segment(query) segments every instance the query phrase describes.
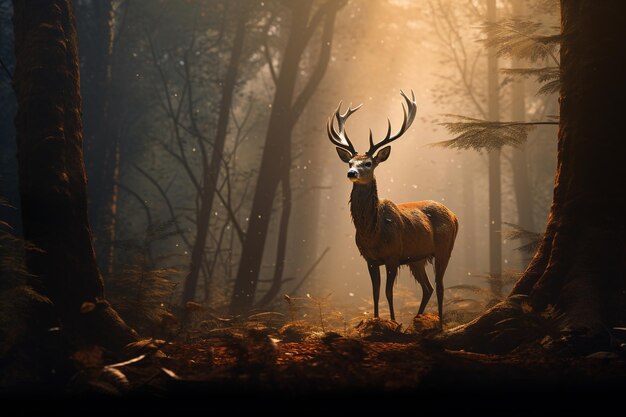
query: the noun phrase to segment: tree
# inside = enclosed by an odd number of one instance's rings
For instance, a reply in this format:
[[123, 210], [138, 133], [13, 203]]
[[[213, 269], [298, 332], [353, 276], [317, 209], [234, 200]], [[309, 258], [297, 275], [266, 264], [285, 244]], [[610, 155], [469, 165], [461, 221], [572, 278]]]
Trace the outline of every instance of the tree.
[[[488, 159], [489, 185], [489, 263], [490, 267], [489, 272], [494, 279], [489, 281], [492, 283], [492, 290], [499, 299], [502, 294], [502, 288], [498, 286], [502, 272], [502, 246], [501, 227], [502, 223], [501, 206], [501, 182], [500, 149], [493, 149], [489, 151]], [[491, 122], [499, 120], [500, 106], [498, 72], [498, 61], [495, 48], [492, 47], [488, 49], [487, 59], [488, 95], [488, 118]], [[487, 0], [487, 21], [490, 23], [495, 22], [497, 14], [496, 4], [496, 0]]]
[[[215, 137], [212, 143], [212, 150], [210, 162], [205, 158], [202, 181], [198, 191], [200, 195], [200, 205], [199, 214], [196, 220], [196, 230], [195, 239], [191, 251], [191, 258], [189, 270], [185, 280], [182, 299], [183, 304], [194, 299], [201, 268], [203, 264], [209, 226], [214, 198], [217, 192], [218, 179], [224, 156], [224, 146], [226, 141], [232, 103], [241, 60], [246, 32], [246, 24], [250, 6], [240, 0], [236, 27], [230, 59], [224, 81]], [[197, 135], [200, 129], [192, 122], [196, 119], [191, 115], [192, 128]], [[189, 91], [189, 101], [193, 100]]]
[[[522, 59], [534, 64], [550, 60], [558, 62], [554, 54], [560, 39], [544, 21], [528, 21], [521, 18], [519, 8], [521, 2], [514, 2], [513, 19], [496, 20], [496, 3], [489, 0], [486, 4], [487, 20], [482, 27], [487, 36], [483, 43], [487, 48], [487, 111], [482, 108], [479, 91], [474, 91], [473, 80], [479, 53], [474, 57], [466, 50], [454, 12], [438, 1], [436, 8], [432, 3], [433, 14], [443, 23], [434, 25], [436, 34], [452, 59], [461, 77], [461, 94], [475, 107], [480, 118], [457, 116], [458, 121], [442, 123], [456, 138], [436, 144], [461, 150], [470, 149], [488, 153], [489, 179], [489, 241], [490, 272], [486, 277], [490, 287], [491, 299], [490, 305], [504, 297], [503, 290], [512, 280], [502, 273], [502, 243], [501, 177], [501, 155], [511, 163], [513, 188], [516, 197], [518, 224], [507, 223], [513, 229], [507, 237], [524, 240], [522, 248], [533, 247], [533, 242], [527, 239], [535, 234], [526, 229], [532, 229], [532, 209], [529, 178], [525, 154], [521, 150], [525, 145], [529, 132], [537, 125], [551, 125], [557, 122], [543, 120], [551, 98], [533, 105], [544, 110], [538, 112], [540, 121], [525, 122], [526, 113], [522, 78], [533, 77], [543, 84], [539, 93], [551, 93], [555, 79], [554, 68], [519, 68]], [[514, 68], [508, 68], [498, 71], [505, 74], [502, 84], [514, 81], [510, 99], [513, 122], [498, 121], [499, 106], [497, 90], [505, 91], [499, 88], [497, 62], [498, 57], [513, 57]], [[482, 19], [482, 13], [471, 3], [469, 8]], [[501, 147], [511, 145], [511, 154], [503, 153]], [[550, 9], [544, 1], [541, 6], [543, 13]], [[465, 223], [467, 227], [473, 227], [470, 221]], [[506, 106], [508, 100], [501, 100]], [[552, 3], [555, 9], [559, 6]], [[479, 289], [472, 285], [471, 289]]]
[[[290, 194], [291, 137], [294, 127], [306, 105], [323, 77], [330, 58], [330, 51], [336, 14], [345, 4], [346, 0], [328, 0], [317, 8], [313, 14], [313, 0], [305, 0], [291, 6], [291, 27], [288, 40], [282, 57], [280, 70], [277, 74], [269, 61], [276, 85], [261, 163], [247, 229], [229, 311], [236, 313], [248, 310], [253, 306], [268, 229], [278, 185], [282, 183], [283, 211], [280, 223], [277, 265], [280, 269], [285, 257], [287, 229], [291, 205]], [[302, 56], [313, 34], [323, 21], [323, 28], [319, 58], [309, 78], [298, 95], [295, 95]], [[274, 275], [274, 283], [279, 283], [282, 279], [282, 271]], [[271, 291], [276, 291], [276, 284]]]
[[[527, 230], [534, 230], [534, 226], [532, 204], [532, 193], [529, 176], [526, 144], [522, 144], [519, 148], [512, 150], [512, 158], [511, 162], [514, 173], [513, 178], [518, 218], [517, 224]], [[526, 117], [525, 85], [523, 80], [515, 80], [512, 85], [511, 97], [512, 105], [511, 114], [512, 120], [524, 122]], [[524, 4], [522, 0], [512, 0], [514, 18], [520, 18], [523, 14]], [[512, 61], [513, 68], [518, 68], [522, 66], [519, 58], [514, 57]]]
[[115, 209], [117, 189], [114, 178], [115, 172], [119, 170], [119, 153], [118, 136], [112, 126], [112, 120], [116, 120], [115, 107], [111, 118], [109, 102], [112, 96], [111, 91], [114, 87], [112, 81], [114, 57], [116, 39], [113, 28], [115, 17], [113, 1], [107, 0], [91, 3], [80, 2], [75, 11], [78, 17], [77, 30], [82, 53], [83, 68], [81, 80], [81, 90], [83, 94], [84, 150], [87, 173], [89, 177], [88, 194], [90, 220], [96, 236], [95, 247], [100, 264], [105, 272], [111, 273], [113, 265], [113, 243], [115, 239]]
[[607, 344], [611, 334], [606, 330], [623, 323], [626, 318], [625, 241], [626, 224], [623, 213], [626, 208], [626, 191], [622, 183], [626, 170], [622, 161], [623, 147], [618, 122], [621, 117], [623, 98], [626, 93], [626, 77], [618, 64], [622, 59], [622, 43], [626, 33], [622, 20], [626, 7], [623, 1], [561, 0], [560, 100], [560, 120], [558, 138], [558, 157], [552, 206], [543, 239], [530, 264], [507, 298], [473, 321], [457, 328], [441, 337], [446, 346], [485, 352], [501, 352], [510, 350], [522, 343], [546, 335], [546, 327], [536, 325], [538, 321], [545, 322], [574, 344], [582, 336]]
[[18, 205], [19, 195], [17, 180], [17, 164], [15, 158], [14, 124], [13, 119], [15, 112], [15, 102], [12, 84], [12, 71], [14, 67], [13, 46], [13, 32], [11, 23], [12, 7], [10, 0], [2, 0], [0, 4], [0, 107], [2, 111], [0, 115], [0, 197], [9, 201], [12, 205], [0, 205], [0, 218], [12, 225], [17, 234], [21, 234], [21, 228], [19, 220], [19, 212], [14, 208]]
[[79, 58], [74, 16], [71, 2], [67, 0], [51, 0], [44, 5], [34, 0], [14, 0], [15, 63], [14, 85], [18, 106], [15, 122], [17, 137], [19, 179], [24, 237], [42, 250], [28, 253], [27, 266], [31, 272], [42, 280], [41, 292], [52, 300], [64, 329], [69, 335], [116, 349], [136, 339], [136, 333], [128, 327], [105, 299], [103, 282], [96, 263], [87, 211], [86, 179], [83, 160]]

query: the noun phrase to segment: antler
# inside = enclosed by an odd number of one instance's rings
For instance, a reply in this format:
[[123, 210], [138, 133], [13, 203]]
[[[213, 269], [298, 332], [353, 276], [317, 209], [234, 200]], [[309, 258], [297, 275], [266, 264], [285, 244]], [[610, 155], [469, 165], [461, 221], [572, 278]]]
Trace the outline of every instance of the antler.
[[362, 106], [362, 104], [354, 108], [348, 107], [348, 110], [344, 114], [340, 114], [341, 102], [340, 102], [334, 114], [337, 120], [338, 127], [339, 131], [336, 131], [333, 125], [333, 116], [330, 117], [327, 124], [327, 130], [330, 141], [335, 145], [350, 152], [353, 156], [357, 154], [357, 152], [349, 139], [345, 129], [345, 124], [348, 117]]
[[413, 122], [416, 115], [416, 110], [417, 108], [413, 91], [411, 89], [412, 99], [409, 99], [401, 89], [401, 94], [407, 103], [408, 111], [408, 116], [407, 114], [407, 110], [404, 105], [402, 105], [404, 116], [403, 123], [398, 133], [392, 136], [391, 135], [391, 123], [388, 118], [388, 130], [385, 138], [381, 141], [375, 144], [373, 141], [371, 128], [369, 137], [370, 145], [370, 149], [365, 153], [372, 157], [378, 149], [392, 142], [402, 136], [406, 132]]

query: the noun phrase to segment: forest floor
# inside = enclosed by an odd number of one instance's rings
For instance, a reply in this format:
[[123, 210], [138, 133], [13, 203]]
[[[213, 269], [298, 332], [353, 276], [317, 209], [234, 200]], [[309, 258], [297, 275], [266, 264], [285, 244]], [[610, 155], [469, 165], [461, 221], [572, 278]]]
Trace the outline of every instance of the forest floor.
[[[371, 319], [359, 323], [353, 336], [346, 337], [334, 332], [313, 331], [302, 322], [293, 322], [276, 332], [258, 325], [197, 334], [187, 340], [170, 341], [144, 340], [133, 345], [125, 361], [105, 366], [101, 348], [86, 349], [73, 355], [79, 371], [66, 398], [85, 401], [69, 401], [62, 405], [64, 415], [222, 415], [258, 415], [266, 412], [272, 415], [382, 415], [408, 407], [419, 413], [447, 415], [479, 411], [483, 415], [624, 415], [622, 401], [626, 379], [626, 360], [622, 355], [612, 352], [599, 352], [589, 355], [567, 355], [550, 353], [541, 343], [530, 344], [507, 355], [490, 355], [442, 349], [431, 337], [439, 331], [437, 316], [428, 314], [415, 320], [410, 329], [401, 331], [395, 322]], [[50, 403], [30, 403], [39, 411], [49, 410]]]

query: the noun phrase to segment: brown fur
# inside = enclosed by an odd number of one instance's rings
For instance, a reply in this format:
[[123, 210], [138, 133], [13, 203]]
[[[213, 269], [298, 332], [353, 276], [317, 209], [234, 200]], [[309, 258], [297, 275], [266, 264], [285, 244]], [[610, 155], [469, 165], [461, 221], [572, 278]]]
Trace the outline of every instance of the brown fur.
[[349, 140], [344, 130], [346, 119], [359, 108], [350, 108], [343, 115], [339, 106], [335, 114], [340, 131], [334, 130], [332, 117], [327, 124], [329, 138], [336, 148], [339, 158], [349, 165], [348, 178], [354, 183], [350, 201], [351, 213], [356, 229], [356, 243], [361, 254], [367, 262], [373, 288], [374, 316], [378, 317], [378, 306], [380, 291], [380, 265], [385, 265], [387, 274], [386, 285], [386, 295], [389, 305], [391, 319], [395, 320], [393, 304], [393, 288], [399, 265], [408, 265], [413, 275], [422, 287], [423, 295], [418, 314], [422, 314], [433, 292], [433, 288], [424, 269], [426, 262], [434, 260], [435, 278], [440, 324], [442, 320], [443, 290], [443, 277], [451, 254], [458, 229], [458, 221], [455, 215], [441, 203], [428, 200], [409, 203], [397, 204], [385, 199], [379, 201], [374, 174], [375, 167], [389, 158], [391, 147], [386, 145], [397, 139], [403, 134], [414, 119], [416, 106], [414, 96], [412, 100], [402, 93], [408, 107], [403, 124], [399, 132], [392, 137], [390, 124], [386, 137], [375, 145], [370, 132], [370, 149], [364, 154], [358, 154]]
[[374, 286], [375, 316], [378, 316], [376, 284], [380, 279], [375, 279], [379, 265], [385, 265], [387, 270], [387, 297], [390, 304], [391, 315], [394, 320], [392, 296], [393, 283], [399, 266], [408, 264], [414, 277], [422, 286], [423, 296], [419, 314], [423, 312], [433, 290], [424, 269], [426, 262], [434, 259], [440, 318], [442, 317], [443, 284], [442, 280], [451, 254], [458, 229], [458, 221], [455, 215], [444, 205], [435, 201], [429, 200], [398, 204], [386, 199], [379, 200], [377, 192], [376, 181], [373, 175], [368, 184], [354, 183], [350, 201], [351, 214], [356, 230], [356, 243], [361, 254], [368, 263]]

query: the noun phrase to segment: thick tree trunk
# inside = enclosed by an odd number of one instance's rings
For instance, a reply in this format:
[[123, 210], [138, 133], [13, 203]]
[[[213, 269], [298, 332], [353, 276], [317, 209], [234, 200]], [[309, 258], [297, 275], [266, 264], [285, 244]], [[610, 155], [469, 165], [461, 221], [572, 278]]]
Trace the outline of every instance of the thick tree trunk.
[[561, 28], [563, 36], [561, 47], [561, 77], [560, 122], [558, 138], [558, 157], [553, 200], [543, 242], [509, 298], [475, 320], [448, 333], [442, 340], [447, 346], [482, 351], [507, 351], [530, 339], [542, 337], [546, 331], [532, 331], [535, 327], [523, 324], [537, 321], [524, 319], [539, 318], [562, 330], [571, 330], [593, 336], [603, 335], [615, 325], [623, 325], [626, 318], [626, 248], [625, 233], [626, 189], [623, 185], [626, 171], [623, 161], [623, 135], [618, 132], [626, 89], [626, 76], [621, 66], [626, 28], [621, 21], [626, 13], [626, 1], [561, 0]]
[[230, 61], [225, 77], [218, 121], [211, 159], [210, 163], [205, 167], [200, 208], [197, 223], [195, 240], [191, 252], [191, 258], [189, 270], [185, 280], [182, 299], [183, 303], [194, 300], [200, 272], [202, 267], [210, 220], [212, 207], [217, 188], [217, 184], [221, 168], [229, 121], [231, 107], [244, 45], [248, 8], [242, 3], [242, 7], [246, 10], [240, 10]]
[[16, 64], [14, 84], [18, 105], [16, 123], [22, 218], [25, 238], [38, 246], [43, 252], [31, 253], [27, 260], [28, 269], [41, 279], [43, 292], [52, 300], [65, 331], [74, 337], [116, 348], [134, 340], [136, 335], [122, 320], [104, 298], [103, 282], [96, 263], [87, 213], [86, 180], [83, 161], [81, 107], [78, 51], [73, 10], [69, 0], [50, 0], [44, 4], [35, 0], [14, 0], [14, 21]]

